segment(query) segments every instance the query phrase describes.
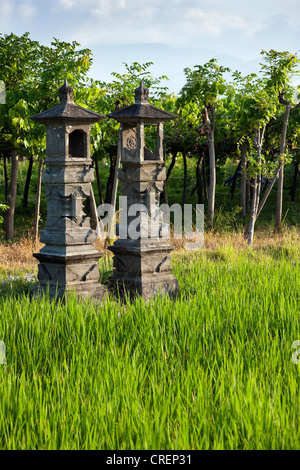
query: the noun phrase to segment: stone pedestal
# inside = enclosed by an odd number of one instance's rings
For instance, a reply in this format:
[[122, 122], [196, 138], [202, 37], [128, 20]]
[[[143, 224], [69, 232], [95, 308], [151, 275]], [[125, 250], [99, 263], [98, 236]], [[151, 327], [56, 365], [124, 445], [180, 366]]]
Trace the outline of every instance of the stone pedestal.
[[113, 246], [108, 248], [114, 253], [114, 274], [110, 277], [109, 281], [113, 286], [117, 286], [119, 291], [123, 296], [127, 291], [130, 296], [141, 295], [144, 299], [149, 299], [159, 294], [175, 294], [178, 290], [178, 282], [175, 276], [171, 274], [170, 252], [175, 248], [169, 245], [161, 245], [157, 242], [152, 244], [148, 243], [143, 246], [131, 246], [121, 241], [117, 241]]
[[71, 292], [82, 298], [90, 296], [101, 299], [106, 291], [99, 281], [99, 270], [98, 261], [103, 254], [98, 252], [93, 245], [96, 240], [96, 232], [90, 228], [90, 219], [84, 214], [84, 200], [91, 195], [94, 172], [90, 155], [90, 130], [91, 124], [104, 117], [76, 105], [73, 101], [73, 90], [66, 82], [60, 90], [60, 100], [62, 104], [31, 118], [46, 125], [46, 137], [47, 153], [45, 163], [47, 168], [43, 171], [42, 180], [45, 184], [47, 199], [47, 215], [46, 228], [41, 233], [41, 242], [46, 244], [35, 256], [39, 260], [38, 275], [39, 284], [35, 291], [37, 293], [45, 293], [49, 291], [50, 300], [54, 297], [63, 298]]

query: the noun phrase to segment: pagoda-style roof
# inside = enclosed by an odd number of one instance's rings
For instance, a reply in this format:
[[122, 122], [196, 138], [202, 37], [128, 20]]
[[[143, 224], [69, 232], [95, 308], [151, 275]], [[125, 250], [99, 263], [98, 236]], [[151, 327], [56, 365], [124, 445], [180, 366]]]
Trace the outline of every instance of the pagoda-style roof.
[[145, 86], [143, 81], [141, 81], [140, 85], [135, 91], [135, 102], [134, 104], [124, 108], [116, 111], [107, 115], [107, 117], [112, 118], [122, 123], [126, 123], [143, 122], [147, 124], [154, 124], [159, 122], [163, 122], [168, 120], [177, 118], [177, 116], [168, 112], [164, 111], [149, 104], [149, 90]]
[[63, 86], [59, 90], [60, 104], [48, 110], [44, 111], [39, 114], [30, 117], [32, 120], [43, 123], [47, 123], [51, 120], [62, 120], [83, 121], [87, 123], [94, 123], [102, 119], [106, 119], [106, 116], [96, 113], [80, 106], [75, 104], [73, 100], [73, 88], [68, 84], [66, 79]]

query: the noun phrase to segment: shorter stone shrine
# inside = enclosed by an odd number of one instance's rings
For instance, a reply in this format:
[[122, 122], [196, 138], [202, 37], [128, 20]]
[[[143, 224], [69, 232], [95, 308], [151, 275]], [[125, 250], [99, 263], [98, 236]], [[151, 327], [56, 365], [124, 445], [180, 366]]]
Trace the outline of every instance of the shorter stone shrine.
[[46, 158], [45, 162], [47, 169], [43, 171], [42, 181], [45, 183], [47, 200], [47, 215], [46, 228], [41, 233], [41, 242], [46, 244], [38, 253], [32, 255], [39, 260], [38, 273], [39, 284], [34, 293], [45, 293], [49, 290], [50, 300], [55, 296], [62, 298], [74, 291], [76, 295], [84, 298], [91, 296], [101, 300], [106, 290], [99, 282], [99, 270], [98, 261], [103, 255], [94, 248], [93, 244], [96, 240], [96, 232], [90, 228], [90, 220], [84, 213], [83, 206], [85, 198], [91, 195], [94, 173], [90, 151], [90, 135], [91, 125], [106, 117], [74, 104], [73, 98], [73, 89], [65, 80], [64, 85], [59, 89], [60, 105], [31, 117], [34, 121], [46, 125]]
[[[117, 170], [122, 195], [126, 198], [127, 208], [120, 208], [119, 239], [109, 248], [114, 254], [113, 264], [115, 273], [109, 278], [110, 285], [118, 287], [122, 295], [126, 290], [131, 296], [140, 295], [146, 299], [154, 297], [159, 293], [164, 294], [176, 293], [178, 289], [178, 282], [175, 276], [171, 274], [171, 266], [170, 253], [175, 247], [162, 238], [161, 230], [162, 226], [159, 213], [159, 196], [162, 191], [166, 175], [163, 152], [163, 123], [178, 116], [176, 116], [150, 105], [148, 98], [148, 90], [142, 81], [139, 88], [135, 89], [135, 103], [128, 107], [115, 111], [107, 116], [120, 122], [120, 140], [119, 144], [122, 169]], [[130, 209], [135, 204], [141, 204], [145, 208], [141, 225], [140, 235], [137, 239], [131, 237], [128, 228], [136, 217], [130, 214]], [[145, 126], [156, 126], [156, 148], [153, 152], [145, 146]], [[126, 223], [122, 222], [126, 212]]]

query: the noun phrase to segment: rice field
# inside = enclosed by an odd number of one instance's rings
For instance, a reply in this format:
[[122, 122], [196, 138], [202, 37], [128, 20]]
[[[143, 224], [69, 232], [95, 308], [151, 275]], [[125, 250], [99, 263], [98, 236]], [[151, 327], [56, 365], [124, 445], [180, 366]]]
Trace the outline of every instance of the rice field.
[[[292, 362], [293, 342], [300, 339], [299, 313], [300, 295], [300, 243], [296, 240], [292, 243], [265, 246], [255, 249], [238, 249], [232, 244], [194, 253], [179, 251], [172, 254], [173, 271], [179, 280], [180, 294], [177, 298], [159, 297], [146, 303], [140, 299], [123, 303], [111, 296], [99, 307], [92, 303], [70, 299], [66, 306], [48, 303], [47, 299], [30, 299], [30, 283], [23, 280], [8, 282], [0, 287], [0, 338], [6, 345], [6, 364], [0, 364], [0, 449], [13, 449], [187, 450], [216, 449], [299, 449], [300, 428], [299, 423], [300, 410], [299, 391], [300, 365]], [[104, 278], [111, 267], [111, 257], [101, 259], [100, 269]]]

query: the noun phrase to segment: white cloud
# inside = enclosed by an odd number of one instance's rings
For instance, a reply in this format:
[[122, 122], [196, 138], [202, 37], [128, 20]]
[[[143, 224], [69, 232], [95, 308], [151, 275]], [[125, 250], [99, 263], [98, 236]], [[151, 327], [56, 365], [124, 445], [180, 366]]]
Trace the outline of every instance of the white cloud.
[[69, 9], [83, 10], [88, 13], [92, 16], [102, 17], [108, 15], [112, 13], [116, 13], [120, 10], [126, 9], [126, 0], [64, 0], [58, 0], [58, 5], [57, 5], [59, 9]]
[[19, 9], [20, 13], [23, 18], [31, 18], [35, 16], [37, 12], [37, 8], [33, 3], [29, 2], [25, 2], [20, 4]]
[[146, 8], [142, 9], [138, 9], [134, 12], [134, 16], [138, 18], [138, 19], [147, 20], [151, 20], [155, 21], [156, 20], [157, 8], [151, 4]]
[[91, 10], [92, 14], [98, 17], [102, 18], [109, 15], [113, 13], [116, 14], [118, 13], [118, 10], [122, 10], [126, 8], [126, 5], [125, 0], [114, 0], [114, 3], [110, 0], [95, 0], [91, 2], [92, 8]]
[[[153, 0], [149, 2], [138, 0], [60, 0], [39, 2], [34, 0], [35, 4], [39, 7], [40, 3], [47, 3], [52, 14], [48, 17], [44, 14], [45, 28], [48, 35], [59, 37], [68, 41], [76, 40], [84, 47], [94, 47], [98, 44], [162, 43], [172, 47], [188, 48], [203, 47], [223, 51], [242, 56], [256, 44], [255, 50], [251, 56], [256, 57], [258, 49], [268, 47], [259, 39], [265, 36], [272, 36], [272, 43], [276, 37], [278, 44], [280, 38], [284, 38], [284, 45], [289, 37], [291, 44], [300, 25], [300, 0], [285, 0], [285, 6], [278, 0], [253, 0], [249, 3], [238, 0], [214, 0], [210, 2], [203, 0]], [[283, 33], [281, 28], [273, 32], [271, 16], [283, 11], [291, 29]], [[16, 0], [0, 0], [0, 5], [5, 5], [11, 11], [10, 4], [16, 5]], [[14, 6], [10, 23], [15, 22], [20, 15]], [[19, 0], [20, 3], [33, 2], [33, 0]], [[40, 35], [40, 27], [36, 21], [38, 30]], [[279, 42], [277, 48], [282, 47]], [[65, 17], [67, 13], [68, 22]]]
[[64, 9], [69, 9], [75, 7], [78, 2], [79, 4], [78, 0], [59, 0], [59, 6]]
[[214, 11], [206, 12], [201, 9], [197, 8], [188, 9], [185, 16], [186, 20], [184, 24], [184, 29], [188, 32], [195, 33], [200, 31], [198, 30], [203, 30], [210, 34], [217, 35], [221, 33], [226, 29], [231, 28], [235, 28], [243, 30], [246, 26], [245, 20], [241, 17], [237, 15], [233, 14], [224, 14], [219, 11]]
[[13, 12], [14, 6], [13, 2], [9, 0], [0, 0], [0, 23], [7, 21], [11, 16]]

